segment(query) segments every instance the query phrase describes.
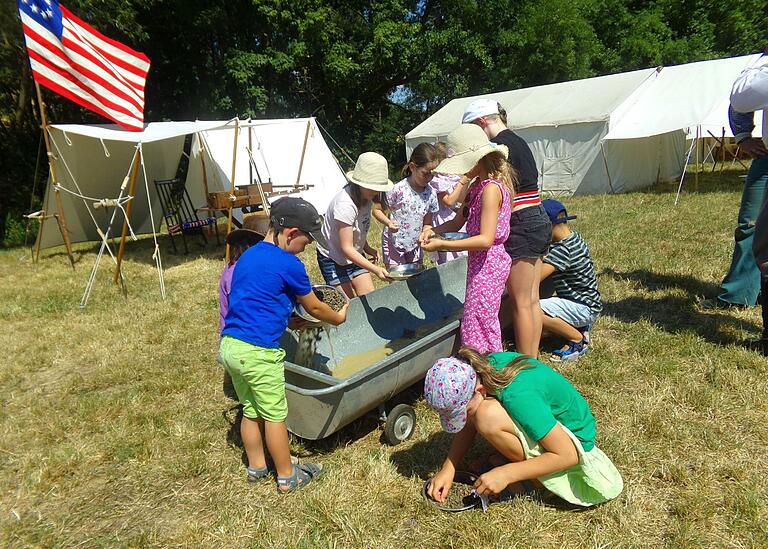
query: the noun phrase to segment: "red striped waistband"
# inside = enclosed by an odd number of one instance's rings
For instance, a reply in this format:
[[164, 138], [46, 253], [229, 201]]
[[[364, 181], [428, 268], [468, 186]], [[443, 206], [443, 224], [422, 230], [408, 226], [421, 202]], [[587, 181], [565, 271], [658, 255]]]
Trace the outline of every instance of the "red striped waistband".
[[513, 201], [513, 206], [526, 205], [532, 205], [537, 204], [541, 202], [539, 190], [534, 190], [536, 191], [520, 192], [515, 194]]

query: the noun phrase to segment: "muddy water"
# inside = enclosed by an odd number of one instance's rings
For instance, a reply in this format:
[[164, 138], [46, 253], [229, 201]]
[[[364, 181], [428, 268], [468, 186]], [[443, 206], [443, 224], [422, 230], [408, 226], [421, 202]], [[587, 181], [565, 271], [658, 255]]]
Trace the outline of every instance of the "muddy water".
[[[459, 310], [452, 315], [436, 322], [421, 326], [415, 331], [411, 331], [400, 338], [393, 340], [382, 346], [357, 353], [351, 353], [338, 360], [334, 343], [333, 333], [337, 330], [326, 325], [310, 326], [300, 331], [297, 345], [297, 349], [292, 362], [305, 367], [327, 373], [339, 379], [345, 379], [370, 366], [384, 359], [395, 352], [415, 342], [438, 329], [460, 318], [463, 311]], [[317, 344], [321, 338], [327, 342], [330, 352], [327, 364], [316, 364], [316, 354]]]
[[345, 379], [366, 368], [384, 359], [395, 352], [415, 342], [438, 329], [461, 317], [462, 311], [458, 312], [446, 318], [420, 327], [404, 337], [391, 341], [383, 346], [359, 353], [347, 354], [335, 367], [331, 368], [331, 376], [341, 379]]

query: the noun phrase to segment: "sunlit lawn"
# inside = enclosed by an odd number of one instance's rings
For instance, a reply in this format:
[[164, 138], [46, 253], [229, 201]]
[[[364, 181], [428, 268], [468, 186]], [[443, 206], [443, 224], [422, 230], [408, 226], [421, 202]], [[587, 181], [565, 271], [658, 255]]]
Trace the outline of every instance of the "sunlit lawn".
[[[28, 250], [0, 251], [0, 344], [7, 358], [0, 372], [0, 543], [5, 546], [72, 546], [79, 545], [248, 547], [330, 547], [695, 546], [767, 547], [768, 543], [768, 375], [767, 360], [738, 346], [739, 340], [759, 332], [759, 309], [703, 311], [695, 305], [700, 296], [713, 296], [729, 262], [741, 184], [737, 171], [703, 176], [696, 193], [691, 183], [676, 208], [673, 184], [627, 195], [578, 197], [564, 201], [579, 218], [574, 224], [592, 247], [606, 304], [604, 315], [594, 328], [592, 350], [580, 362], [559, 368], [589, 400], [598, 422], [598, 442], [623, 473], [627, 488], [617, 500], [583, 513], [566, 512], [524, 499], [480, 513], [443, 514], [419, 497], [422, 481], [438, 468], [450, 440], [414, 391], [418, 420], [415, 437], [397, 447], [382, 446], [376, 418], [367, 416], [322, 442], [294, 441], [294, 452], [328, 466], [327, 476], [301, 493], [277, 496], [273, 481], [247, 485], [231, 402], [221, 394], [221, 368], [216, 364], [218, 276], [222, 268], [221, 251], [212, 245], [187, 256], [172, 255], [168, 241], [162, 241], [168, 299], [161, 302], [148, 240], [129, 245], [125, 265], [129, 294], [124, 298], [112, 284], [109, 262], [103, 263], [87, 310], [77, 306], [96, 252], [94, 244], [78, 245], [76, 270], [71, 271], [61, 248], [46, 252], [40, 264], [30, 264]], [[304, 258], [318, 277], [312, 249]]]

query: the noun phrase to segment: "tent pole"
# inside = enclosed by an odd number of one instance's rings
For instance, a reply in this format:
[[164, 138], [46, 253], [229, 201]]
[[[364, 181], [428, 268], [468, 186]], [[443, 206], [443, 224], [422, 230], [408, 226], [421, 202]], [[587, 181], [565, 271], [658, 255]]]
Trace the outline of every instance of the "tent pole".
[[[45, 112], [45, 106], [39, 84], [35, 80], [35, 86], [41, 118], [43, 134], [45, 142], [48, 160], [50, 176], [54, 186], [54, 194], [58, 216], [57, 220], [67, 252], [71, 267], [74, 269], [75, 265], [71, 243], [69, 236], [62, 202], [60, 192], [56, 186], [58, 183], [56, 176], [52, 153], [49, 140], [47, 119]], [[40, 226], [38, 237], [41, 243], [42, 229], [44, 223], [44, 219]]]
[[699, 187], [699, 178], [700, 146], [700, 140], [701, 142], [700, 133], [701, 127], [697, 125], [696, 134], [696, 140], [695, 144], [696, 150], [696, 166], [694, 174], [695, 174], [695, 179], [694, 183], [695, 189], [698, 193]]
[[610, 174], [608, 167], [606, 153], [605, 155], [604, 144], [602, 140], [600, 143], [601, 151], [608, 180], [610, 192], [612, 194], [614, 194], [614, 191]]
[[686, 160], [683, 167], [681, 177], [676, 196], [674, 204], [675, 206], [678, 204], [682, 188], [687, 166], [688, 166], [692, 151], [692, 150], [695, 145], [695, 140], [689, 148], [688, 154], [687, 152]]
[[720, 172], [722, 172], [726, 158], [725, 143], [725, 129], [723, 126], [722, 130], [721, 147], [721, 161]]
[[125, 250], [125, 246], [128, 229], [128, 221], [132, 211], [135, 194], [136, 181], [139, 167], [142, 157], [142, 151], [139, 143], [138, 148], [132, 169], [128, 193], [131, 198], [125, 209], [125, 217], [122, 229], [120, 244], [117, 256], [115, 272], [113, 278], [113, 282], [117, 284], [122, 275], [121, 270], [121, 265]]
[[198, 137], [200, 144], [200, 157], [202, 170], [203, 182], [205, 197], [207, 203], [208, 197], [209, 191], [205, 160], [204, 159], [205, 150], [205, 144], [198, 133]]
[[308, 139], [311, 127], [311, 119], [308, 119], [307, 123], [301, 156], [298, 172], [297, 179], [294, 188], [298, 189], [304, 162]]
[[[236, 159], [237, 151], [237, 146], [239, 130], [239, 118], [235, 118], [235, 125], [232, 161], [231, 182], [231, 196], [234, 200], [235, 192]], [[231, 201], [228, 210], [227, 237], [231, 231], [233, 215], [233, 210], [232, 203]], [[225, 259], [227, 264], [229, 263], [230, 251], [229, 244], [226, 244]]]
[[[251, 120], [249, 117], [248, 122], [248, 146], [249, 150], [252, 150], [252, 131]], [[249, 179], [248, 183], [249, 185], [253, 183], [253, 166], [249, 161]]]

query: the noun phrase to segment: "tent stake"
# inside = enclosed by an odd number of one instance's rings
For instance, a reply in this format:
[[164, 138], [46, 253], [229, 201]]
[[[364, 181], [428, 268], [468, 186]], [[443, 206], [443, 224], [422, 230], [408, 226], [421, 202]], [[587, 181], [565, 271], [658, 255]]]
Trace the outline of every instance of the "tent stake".
[[305, 134], [301, 156], [296, 182], [294, 186], [295, 190], [299, 188], [299, 185], [304, 162], [308, 139], [311, 127], [311, 119], [308, 119]]
[[[128, 203], [125, 209], [125, 217], [122, 229], [120, 244], [117, 257], [115, 273], [113, 279], [114, 284], [117, 284], [121, 277], [121, 263], [124, 255], [126, 239], [128, 231], [128, 223], [132, 210], [134, 200], [132, 198]], [[128, 193], [130, 197], [135, 197], [136, 180], [142, 156], [142, 151], [139, 143], [137, 152], [132, 169]]]
[[[239, 130], [239, 118], [235, 118], [235, 126], [233, 150], [232, 161], [231, 184], [231, 197], [234, 198], [235, 194], [236, 159], [237, 151], [237, 146]], [[227, 236], [230, 234], [232, 225], [233, 211], [232, 201], [230, 204], [228, 210]], [[230, 256], [230, 249], [229, 244], [226, 244], [225, 261], [228, 265]]]
[[[57, 220], [67, 252], [71, 267], [74, 271], [75, 265], [71, 243], [69, 236], [62, 202], [60, 193], [57, 187], [57, 181], [53, 159], [53, 155], [50, 145], [48, 131], [48, 125], [45, 110], [45, 106], [39, 84], [35, 80], [35, 86], [41, 118], [43, 134], [45, 142], [48, 160], [50, 176], [54, 186], [54, 194], [58, 216]], [[44, 223], [44, 219], [40, 226], [38, 234], [38, 257], [39, 255], [39, 247], [42, 240], [42, 230]]]

